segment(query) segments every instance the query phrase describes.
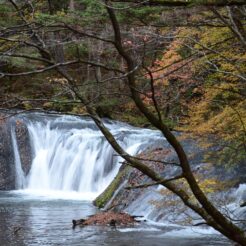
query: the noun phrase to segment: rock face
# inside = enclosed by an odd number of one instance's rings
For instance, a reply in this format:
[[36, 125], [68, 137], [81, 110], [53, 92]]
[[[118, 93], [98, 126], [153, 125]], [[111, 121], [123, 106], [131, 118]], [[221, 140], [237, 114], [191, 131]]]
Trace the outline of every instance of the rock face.
[[14, 189], [15, 187], [15, 171], [14, 156], [12, 146], [10, 128], [9, 118], [6, 118], [7, 114], [0, 114], [0, 166], [0, 190], [7, 190]]
[[23, 121], [17, 119], [15, 122], [15, 129], [16, 137], [19, 153], [23, 171], [24, 171], [25, 175], [27, 175], [30, 170], [32, 162], [32, 152], [29, 135], [27, 127]]
[[[132, 168], [125, 163], [121, 168], [119, 173], [111, 184], [94, 202], [95, 205], [108, 211], [116, 211], [114, 212], [124, 211], [134, 215], [147, 217], [149, 219], [159, 222], [168, 222], [179, 223], [184, 225], [191, 223], [191, 218], [200, 220], [191, 210], [187, 209], [178, 198], [169, 191], [158, 185], [150, 186], [147, 188], [138, 188], [132, 189], [132, 187], [153, 183], [150, 179], [137, 170]], [[187, 153], [193, 170], [203, 189], [211, 200], [220, 202], [223, 200], [228, 203], [233, 199], [237, 199], [237, 197], [232, 197], [239, 184], [245, 181], [245, 166], [238, 167], [234, 169], [225, 169], [224, 167], [209, 163], [204, 163], [204, 156], [208, 150], [199, 148], [195, 140], [183, 140], [182, 143]], [[144, 161], [145, 164], [149, 166], [157, 172], [164, 178], [168, 179], [178, 175], [182, 172], [177, 165], [170, 165], [170, 163], [178, 163], [177, 156], [168, 144], [161, 148], [150, 151], [146, 151], [137, 157], [141, 159], [154, 160], [156, 161]], [[163, 161], [169, 163], [166, 165], [158, 161]], [[179, 181], [181, 186], [186, 185]]]
[[18, 147], [19, 154], [23, 170], [25, 174], [29, 174], [28, 173], [31, 167], [32, 155], [31, 148], [28, 131], [26, 125], [22, 120], [7, 113], [0, 113], [0, 190], [11, 190], [16, 188], [15, 179], [16, 181], [15, 163], [13, 145], [11, 137], [11, 127], [14, 127], [16, 140]]

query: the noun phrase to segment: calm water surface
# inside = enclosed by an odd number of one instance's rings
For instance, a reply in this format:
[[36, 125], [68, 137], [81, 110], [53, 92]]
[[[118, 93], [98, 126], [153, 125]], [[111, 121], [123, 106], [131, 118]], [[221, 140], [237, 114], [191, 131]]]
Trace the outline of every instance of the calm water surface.
[[165, 226], [162, 227], [145, 224], [131, 228], [119, 228], [115, 229], [108, 227], [86, 227], [82, 228], [78, 227], [72, 230], [72, 219], [79, 219], [95, 213], [97, 210], [90, 202], [86, 201], [55, 199], [50, 199], [46, 197], [36, 197], [24, 194], [13, 192], [0, 192], [0, 246], [6, 246], [11, 245], [15, 246], [34, 245], [78, 245], [99, 246], [103, 245], [108, 246], [184, 246], [200, 246], [232, 245], [218, 235], [210, 234], [187, 233], [187, 230], [183, 230], [183, 236], [181, 231], [178, 233], [169, 231], [178, 229], [176, 228]]

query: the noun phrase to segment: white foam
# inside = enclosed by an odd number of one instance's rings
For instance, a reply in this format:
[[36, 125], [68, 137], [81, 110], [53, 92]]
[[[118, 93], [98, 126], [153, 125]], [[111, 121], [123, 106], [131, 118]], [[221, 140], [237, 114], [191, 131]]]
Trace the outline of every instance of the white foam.
[[74, 200], [89, 201], [93, 201], [99, 194], [100, 193], [86, 192], [76, 192], [71, 191], [67, 192], [58, 190], [40, 190], [30, 189], [26, 189], [24, 190], [19, 190], [11, 191], [12, 193], [19, 194], [23, 196], [23, 199], [29, 199], [48, 200]]
[[170, 237], [183, 237], [181, 238], [188, 237], [200, 237], [205, 236], [203, 237], [210, 235], [219, 235], [219, 232], [210, 227], [206, 228], [196, 227], [188, 227], [178, 230], [173, 230], [165, 233], [164, 235]]
[[243, 194], [246, 193], [246, 184], [240, 184], [235, 193], [235, 196], [238, 200], [239, 201], [243, 198]]
[[144, 218], [142, 218], [138, 220], [145, 220], [146, 222], [146, 224], [154, 226], [163, 227], [170, 227], [168, 228], [172, 227], [176, 227], [175, 228], [179, 227], [181, 228], [185, 228], [185, 227], [180, 225], [169, 222], [155, 222], [155, 221]]
[[151, 227], [147, 228], [121, 228], [117, 230], [124, 233], [129, 232], [135, 232], [150, 231], [162, 231], [158, 228]]

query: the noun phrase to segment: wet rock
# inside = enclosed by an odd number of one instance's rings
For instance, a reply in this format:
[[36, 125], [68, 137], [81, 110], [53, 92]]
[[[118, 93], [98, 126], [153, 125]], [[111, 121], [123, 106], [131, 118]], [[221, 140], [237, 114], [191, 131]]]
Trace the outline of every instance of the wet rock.
[[[125, 189], [126, 187], [130, 187], [139, 185], [150, 182], [152, 181], [149, 178], [136, 169], [133, 168], [124, 163], [121, 167], [118, 174], [106, 190], [94, 201], [94, 205], [99, 206], [100, 204], [100, 208], [104, 208], [105, 210], [109, 210], [117, 212], [122, 211], [125, 209], [141, 195], [146, 189]], [[165, 155], [171, 154], [171, 150], [169, 149], [156, 148], [156, 149], [145, 152], [137, 156], [140, 159], [146, 159], [161, 160]], [[164, 172], [165, 167], [162, 163], [154, 162], [145, 162], [147, 165], [157, 172]], [[121, 186], [125, 181], [125, 185]]]
[[[154, 182], [139, 171], [130, 167], [125, 163], [121, 168], [117, 176], [107, 189], [96, 199], [94, 204], [97, 205], [97, 201], [103, 201], [103, 210], [118, 212], [123, 211], [130, 213], [134, 213], [146, 216], [150, 219], [160, 222], [164, 222], [168, 221], [185, 225], [192, 223], [190, 218], [194, 218], [195, 221], [200, 218], [190, 210], [171, 192], [157, 185], [154, 185], [147, 188], [133, 188]], [[224, 199], [225, 203], [235, 199], [233, 196], [233, 189], [237, 188], [241, 181], [240, 177], [241, 173], [246, 174], [240, 169], [232, 171], [225, 168], [225, 166], [220, 166], [205, 162], [204, 157], [208, 150], [198, 146], [196, 141], [192, 139], [181, 140], [189, 159], [190, 163], [196, 177], [207, 193], [209, 199], [214, 201]], [[171, 178], [179, 175], [181, 170], [178, 164], [178, 160], [177, 156], [171, 147], [167, 145], [151, 150], [145, 151], [136, 157], [158, 173], [165, 179]], [[242, 199], [242, 204], [246, 206], [243, 202], [246, 200]], [[108, 200], [108, 192], [111, 194]]]
[[15, 123], [15, 128], [16, 138], [18, 146], [19, 153], [23, 171], [24, 171], [25, 175], [27, 175], [30, 170], [32, 162], [32, 152], [29, 135], [27, 127], [25, 123], [21, 120], [17, 119]]
[[83, 223], [87, 220], [85, 219], [81, 219], [79, 220], [72, 220], [73, 226], [74, 227], [77, 225], [83, 225]]
[[9, 124], [10, 126], [9, 118], [6, 118], [7, 114], [0, 113], [0, 190], [10, 190], [15, 188], [15, 169], [13, 153], [12, 146], [10, 129]]
[[32, 154], [29, 136], [27, 128], [25, 124], [22, 120], [18, 118], [18, 114], [17, 116], [15, 112], [8, 111], [10, 112], [0, 112], [0, 190], [11, 190], [16, 188], [15, 180], [16, 180], [15, 162], [14, 155], [13, 145], [11, 137], [11, 129], [13, 126], [15, 130], [16, 142], [17, 142], [20, 159], [24, 173], [27, 174], [31, 167], [32, 158]]
[[126, 213], [118, 213], [112, 212], [108, 211], [110, 212], [101, 212], [91, 216], [90, 217], [86, 219], [74, 220], [72, 222], [74, 227], [78, 225], [82, 226], [95, 225], [111, 226], [113, 227], [118, 226], [122, 226], [131, 225], [137, 222], [136, 221], [134, 217]]
[[127, 180], [132, 168], [126, 165], [122, 165], [117, 175], [110, 185], [108, 186], [106, 190], [93, 201], [93, 204], [99, 208], [104, 208], [106, 205], [108, 203], [115, 193], [115, 192], [124, 181], [125, 180]]
[[246, 190], [243, 190], [242, 194], [241, 195], [240, 207], [246, 207]]
[[245, 207], [246, 205], [246, 201], [245, 201], [241, 203], [240, 206], [241, 207]]

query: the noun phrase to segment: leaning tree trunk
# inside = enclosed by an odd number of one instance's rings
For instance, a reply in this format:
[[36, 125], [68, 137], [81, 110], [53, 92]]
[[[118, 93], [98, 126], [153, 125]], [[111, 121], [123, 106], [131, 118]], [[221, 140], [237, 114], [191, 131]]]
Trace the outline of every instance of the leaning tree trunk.
[[218, 226], [215, 227], [215, 229], [221, 228], [220, 232], [230, 239], [242, 245], [246, 246], [246, 239], [244, 231], [234, 224], [223, 215], [207, 198], [199, 186], [191, 170], [187, 156], [183, 148], [179, 142], [160, 118], [161, 117], [157, 118], [152, 112], [150, 112], [143, 102], [137, 89], [135, 74], [136, 66], [134, 61], [132, 58], [124, 48], [122, 44], [121, 34], [120, 27], [114, 12], [111, 7], [107, 7], [108, 14], [111, 20], [114, 32], [114, 44], [119, 53], [124, 59], [127, 65], [127, 74], [128, 83], [131, 93], [133, 99], [138, 109], [143, 113], [150, 123], [162, 132], [164, 136], [174, 149], [179, 159], [180, 165], [182, 169], [183, 175], [189, 185], [192, 192], [197, 200], [202, 206], [209, 216], [211, 216], [214, 222], [216, 222]]

